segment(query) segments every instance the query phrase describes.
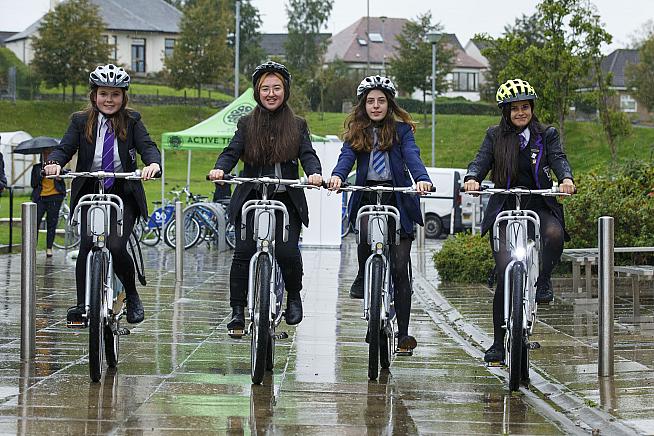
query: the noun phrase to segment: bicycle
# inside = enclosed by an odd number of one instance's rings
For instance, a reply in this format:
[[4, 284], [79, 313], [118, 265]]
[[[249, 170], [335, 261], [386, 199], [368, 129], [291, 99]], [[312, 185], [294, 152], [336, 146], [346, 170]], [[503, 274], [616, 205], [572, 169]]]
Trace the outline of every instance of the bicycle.
[[559, 192], [557, 186], [550, 189], [533, 190], [522, 188], [489, 188], [476, 191], [466, 191], [467, 194], [497, 195], [515, 195], [515, 209], [501, 211], [497, 216], [493, 225], [493, 236], [494, 251], [500, 251], [500, 225], [506, 222], [506, 248], [511, 257], [504, 274], [504, 327], [506, 331], [504, 343], [509, 375], [509, 391], [518, 391], [521, 382], [526, 383], [529, 378], [529, 351], [540, 348], [540, 343], [530, 340], [537, 319], [536, 282], [540, 273], [540, 255], [541, 249], [540, 220], [536, 212], [521, 208], [521, 199], [522, 195], [567, 196], [571, 194]]
[[[61, 249], [71, 249], [76, 247], [81, 240], [78, 226], [72, 226], [70, 218], [70, 210], [65, 197], [60, 209], [59, 213], [55, 235], [54, 246]], [[67, 197], [71, 189], [66, 189], [66, 197]]]
[[[228, 246], [235, 249], [235, 232], [234, 225], [230, 223], [225, 207], [212, 202], [207, 202], [202, 201], [192, 203], [184, 209], [185, 225], [186, 226], [196, 220], [199, 226], [199, 235], [191, 241], [187, 241], [185, 245], [189, 246], [194, 246], [204, 241], [210, 243], [223, 235]], [[166, 243], [174, 248], [175, 244], [174, 228], [170, 225], [168, 225], [164, 236]], [[219, 215], [225, 218], [223, 223], [218, 219]]]
[[[361, 241], [360, 227], [362, 219], [367, 219], [368, 225], [367, 243], [371, 246], [372, 251], [365, 265], [364, 283], [363, 318], [368, 321], [367, 341], [369, 345], [368, 376], [370, 380], [376, 380], [379, 374], [379, 366], [384, 369], [390, 368], [394, 355], [411, 355], [410, 351], [397, 349], [395, 343], [395, 311], [393, 299], [393, 285], [391, 276], [390, 255], [390, 234], [395, 232], [394, 243], [399, 245], [400, 239], [400, 216], [399, 211], [395, 206], [381, 205], [382, 194], [386, 192], [399, 192], [407, 194], [415, 194], [419, 191], [412, 187], [368, 186], [356, 186], [345, 183], [340, 187], [340, 191], [352, 192], [357, 191], [376, 192], [376, 205], [362, 205], [357, 214], [355, 227], [356, 241], [358, 245]], [[409, 263], [409, 278], [412, 265]], [[392, 218], [392, 226], [388, 220]]]
[[280, 200], [268, 199], [268, 186], [273, 185], [282, 185], [295, 188], [320, 188], [306, 183], [300, 179], [281, 179], [266, 177], [248, 178], [225, 175], [225, 179], [213, 182], [236, 184], [253, 183], [261, 186], [262, 199], [249, 200], [244, 203], [241, 210], [242, 222], [240, 230], [240, 239], [245, 240], [247, 236], [247, 218], [249, 214], [254, 214], [252, 238], [256, 240], [257, 250], [250, 260], [248, 286], [248, 314], [250, 322], [247, 330], [240, 332], [230, 332], [230, 336], [241, 337], [249, 331], [251, 335], [251, 379], [254, 384], [261, 384], [265, 370], [271, 371], [274, 366], [274, 356], [275, 340], [289, 337], [285, 332], [276, 335], [275, 330], [281, 321], [283, 314], [282, 307], [284, 291], [284, 283], [280, 268], [275, 257], [275, 231], [278, 227], [275, 212], [281, 212], [283, 219], [283, 242], [288, 240], [289, 215], [286, 206]]
[[[64, 178], [91, 177], [100, 181], [98, 193], [82, 195], [74, 210], [72, 223], [75, 227], [79, 224], [82, 208], [86, 208], [86, 231], [93, 241], [93, 246], [88, 255], [86, 262], [86, 278], [85, 311], [80, 322], [67, 321], [67, 328], [89, 328], [89, 371], [91, 380], [96, 383], [101, 379], [103, 362], [106, 361], [109, 368], [116, 368], [119, 356], [119, 337], [130, 333], [128, 329], [120, 327], [120, 321], [126, 312], [124, 303], [125, 293], [113, 270], [113, 259], [106, 245], [110, 232], [111, 211], [114, 211], [118, 235], [122, 236], [123, 226], [123, 200], [115, 194], [105, 193], [103, 179], [110, 177], [131, 180], [141, 180], [140, 171], [125, 173], [98, 172], [71, 172], [58, 176]], [[56, 176], [45, 176], [52, 179]]]
[[[187, 201], [190, 194], [186, 188], [180, 190], [172, 190], [168, 192], [173, 195], [173, 200], [165, 200], [162, 206], [162, 201], [155, 201], [152, 203], [158, 206], [147, 220], [140, 219], [135, 227], [135, 231], [139, 237], [140, 242], [148, 246], [156, 246], [165, 236], [162, 228], [165, 230], [170, 222], [174, 219], [175, 207], [175, 203], [183, 192], [187, 194]], [[185, 248], [189, 248], [195, 243], [199, 230], [199, 224], [195, 226], [196, 223], [190, 222], [186, 231]]]

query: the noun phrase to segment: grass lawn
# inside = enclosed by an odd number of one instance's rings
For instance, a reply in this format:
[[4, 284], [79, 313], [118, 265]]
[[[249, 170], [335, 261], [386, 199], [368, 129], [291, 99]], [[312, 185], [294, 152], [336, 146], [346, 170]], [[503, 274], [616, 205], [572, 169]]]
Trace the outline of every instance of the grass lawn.
[[[465, 168], [478, 150], [487, 128], [498, 121], [497, 117], [487, 116], [437, 115], [436, 134], [436, 166]], [[15, 105], [9, 102], [0, 101], [0, 132], [5, 131], [25, 130], [35, 137], [40, 135], [61, 137], [66, 130], [71, 112], [82, 109], [84, 105], [49, 101], [18, 101]], [[592, 122], [568, 122], [566, 126], [566, 150], [573, 169], [577, 175], [599, 168], [605, 168], [609, 160], [609, 150], [600, 125]], [[155, 142], [161, 143], [161, 133], [185, 129], [213, 115], [217, 110], [208, 107], [190, 106], [137, 106], [133, 107], [141, 113], [146, 126]], [[636, 127], [630, 136], [621, 140], [618, 146], [618, 156], [620, 160], [633, 159], [652, 159], [654, 152], [654, 129]], [[191, 188], [194, 193], [211, 194], [213, 187], [204, 177], [214, 164], [218, 151], [192, 151]], [[166, 191], [186, 184], [187, 164], [187, 151], [166, 151]], [[321, 135], [342, 133], [345, 114], [337, 113], [309, 113], [306, 117], [313, 134]], [[431, 130], [428, 117], [426, 126], [422, 124], [423, 117], [414, 113], [414, 119], [420, 122], [416, 134], [416, 139], [426, 164], [430, 165], [431, 149]], [[162, 196], [160, 182], [154, 181], [144, 184], [150, 202]], [[8, 194], [0, 196], [0, 216], [8, 217]], [[15, 199], [15, 215], [20, 215], [20, 203], [28, 199], [24, 197]], [[0, 242], [6, 241], [7, 226], [0, 226]], [[323, 175], [328, 176], [331, 169], [325, 167]]]
[[[177, 89], [163, 85], [134, 83], [130, 83], [129, 94], [168, 96], [175, 96], [182, 97], [186, 94], [187, 97], [192, 98], [198, 97], [197, 93], [197, 89], [189, 88]], [[233, 96], [228, 95], [218, 91], [201, 90], [200, 97], [208, 98], [210, 95], [212, 99], [229, 102], [233, 101]], [[62, 94], [63, 90], [61, 86], [50, 88], [41, 85], [39, 92], [43, 94]], [[87, 90], [87, 86], [78, 86], [76, 90], [77, 94], [86, 94]], [[66, 87], [66, 93], [68, 99], [72, 92], [72, 87]]]

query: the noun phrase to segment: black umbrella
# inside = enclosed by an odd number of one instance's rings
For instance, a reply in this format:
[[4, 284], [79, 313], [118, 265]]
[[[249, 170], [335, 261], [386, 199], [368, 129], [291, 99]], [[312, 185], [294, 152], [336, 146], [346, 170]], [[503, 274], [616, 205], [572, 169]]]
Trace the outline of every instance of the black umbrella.
[[40, 154], [43, 150], [56, 147], [60, 141], [54, 138], [42, 136], [40, 136], [21, 142], [13, 151], [13, 153], [26, 154]]

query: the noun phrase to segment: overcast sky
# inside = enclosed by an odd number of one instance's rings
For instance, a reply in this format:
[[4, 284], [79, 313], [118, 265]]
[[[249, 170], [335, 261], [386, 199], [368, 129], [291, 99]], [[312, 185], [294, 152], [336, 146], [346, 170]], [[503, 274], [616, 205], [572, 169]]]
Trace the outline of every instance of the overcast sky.
[[[370, 6], [370, 15], [414, 19], [417, 15], [431, 10], [434, 22], [440, 22], [447, 33], [455, 33], [463, 45], [476, 33], [485, 32], [498, 37], [506, 24], [511, 24], [524, 13], [529, 15], [533, 13], [538, 0], [334, 0], [333, 11], [325, 31], [334, 34], [366, 15], [368, 1]], [[604, 52], [623, 47], [631, 42], [631, 36], [649, 19], [654, 18], [654, 0], [591, 0], [597, 7], [607, 30], [613, 35], [614, 41], [611, 46], [605, 48]], [[22, 31], [46, 12], [50, 4], [50, 0], [0, 0], [0, 31]], [[262, 33], [278, 33], [285, 32], [287, 19], [285, 7], [287, 0], [251, 0], [259, 10], [263, 20]]]

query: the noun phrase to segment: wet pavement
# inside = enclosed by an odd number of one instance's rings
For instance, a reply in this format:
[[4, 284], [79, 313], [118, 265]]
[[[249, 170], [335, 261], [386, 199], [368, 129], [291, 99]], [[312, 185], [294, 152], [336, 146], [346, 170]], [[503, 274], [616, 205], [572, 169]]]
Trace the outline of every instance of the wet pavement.
[[[262, 386], [253, 386], [250, 381], [249, 338], [238, 340], [227, 337], [225, 327], [228, 315], [228, 280], [231, 252], [219, 254], [202, 246], [186, 251], [184, 283], [175, 284], [174, 251], [162, 248], [145, 249], [148, 285], [140, 288], [147, 319], [122, 338], [118, 370], [108, 371], [99, 384], [89, 382], [87, 332], [70, 330], [65, 327], [65, 312], [74, 300], [74, 262], [61, 250], [50, 260], [38, 253], [36, 359], [20, 363], [20, 255], [0, 255], [0, 434], [161, 434], [401, 434], [581, 434], [597, 429], [603, 434], [654, 432], [654, 338], [648, 330], [619, 324], [616, 333], [616, 376], [612, 382], [599, 384], [596, 369], [597, 356], [596, 315], [561, 301], [540, 312], [542, 323], [536, 327], [542, 349], [533, 353], [532, 389], [508, 394], [504, 370], [483, 365], [481, 350], [489, 342], [491, 292], [484, 287], [440, 285], [429, 256], [440, 242], [429, 241], [425, 250], [414, 250], [415, 293], [410, 330], [420, 344], [412, 357], [397, 357], [375, 383], [367, 380], [367, 347], [360, 300], [350, 300], [348, 290], [356, 271], [354, 240], [350, 235], [341, 249], [303, 248], [305, 320], [297, 327], [279, 326], [290, 338], [277, 341], [274, 372], [268, 373]], [[643, 315], [653, 314], [652, 293], [643, 292]], [[629, 300], [619, 296], [616, 315], [630, 311]]]

